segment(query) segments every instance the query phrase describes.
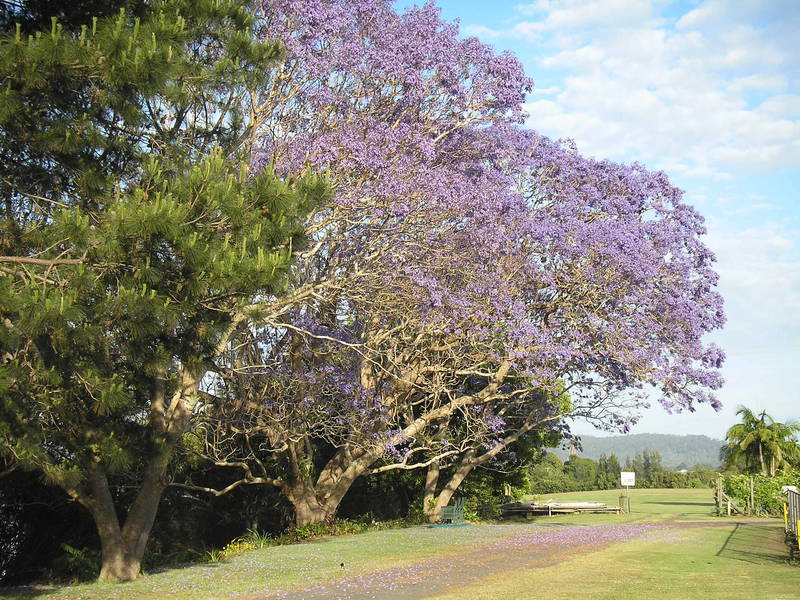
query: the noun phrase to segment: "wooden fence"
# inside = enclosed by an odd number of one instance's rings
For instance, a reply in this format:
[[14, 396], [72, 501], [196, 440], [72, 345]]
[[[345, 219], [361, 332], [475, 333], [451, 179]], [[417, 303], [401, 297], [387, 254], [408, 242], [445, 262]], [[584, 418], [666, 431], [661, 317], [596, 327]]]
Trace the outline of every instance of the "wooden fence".
[[785, 530], [787, 537], [792, 536], [800, 544], [800, 536], [798, 536], [798, 529], [800, 529], [800, 492], [789, 489], [786, 493], [787, 498], [784, 507]]
[[[723, 490], [723, 485], [722, 478], [718, 476], [715, 487], [715, 501], [718, 515], [726, 512], [729, 517], [733, 513], [746, 514], [750, 513], [749, 508], [744, 508], [737, 505]], [[753, 497], [752, 483], [751, 479], [751, 491], [750, 496]]]

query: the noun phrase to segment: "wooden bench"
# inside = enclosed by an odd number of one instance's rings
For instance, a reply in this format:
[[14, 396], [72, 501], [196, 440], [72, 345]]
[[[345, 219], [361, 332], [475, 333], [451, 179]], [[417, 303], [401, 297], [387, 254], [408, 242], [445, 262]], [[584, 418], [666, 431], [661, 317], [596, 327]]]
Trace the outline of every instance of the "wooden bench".
[[621, 507], [615, 506], [609, 506], [603, 503], [586, 502], [566, 503], [549, 503], [541, 504], [516, 502], [504, 504], [501, 508], [502, 516], [520, 515], [530, 519], [536, 514], [548, 514], [546, 515], [592, 512], [613, 512], [620, 515], [622, 511]]
[[449, 522], [455, 524], [464, 522], [464, 498], [459, 498], [454, 501], [452, 505], [445, 506], [440, 509], [440, 519], [442, 523]]

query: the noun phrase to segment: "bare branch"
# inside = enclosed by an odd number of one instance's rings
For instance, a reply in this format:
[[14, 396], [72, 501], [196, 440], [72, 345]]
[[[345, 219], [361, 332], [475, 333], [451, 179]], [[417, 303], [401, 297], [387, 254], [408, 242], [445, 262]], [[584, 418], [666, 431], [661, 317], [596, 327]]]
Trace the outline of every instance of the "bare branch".
[[0, 262], [4, 263], [25, 264], [30, 264], [49, 267], [61, 265], [75, 265], [84, 263], [84, 259], [42, 259], [30, 257], [0, 256]]

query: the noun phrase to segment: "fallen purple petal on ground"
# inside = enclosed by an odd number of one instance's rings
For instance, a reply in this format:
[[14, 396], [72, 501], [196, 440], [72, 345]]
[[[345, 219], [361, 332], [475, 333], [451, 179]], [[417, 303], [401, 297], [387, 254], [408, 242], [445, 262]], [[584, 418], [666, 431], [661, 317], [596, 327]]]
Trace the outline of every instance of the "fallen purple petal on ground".
[[549, 527], [537, 526], [535, 531], [489, 543], [472, 546], [461, 552], [420, 560], [407, 565], [352, 576], [333, 582], [313, 585], [297, 591], [278, 592], [261, 597], [265, 599], [279, 598], [287, 600], [340, 599], [370, 598], [377, 599], [422, 598], [447, 588], [453, 581], [464, 582], [477, 579], [492, 571], [510, 570], [522, 566], [535, 566], [564, 551], [582, 547], [593, 550], [608, 544], [643, 536], [665, 529], [657, 525], [613, 525]]

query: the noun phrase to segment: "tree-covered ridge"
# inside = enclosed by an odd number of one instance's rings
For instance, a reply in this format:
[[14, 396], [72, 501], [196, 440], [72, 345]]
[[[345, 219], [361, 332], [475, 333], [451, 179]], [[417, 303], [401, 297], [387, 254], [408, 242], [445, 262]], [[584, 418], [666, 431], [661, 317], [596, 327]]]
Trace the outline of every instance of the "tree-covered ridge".
[[[669, 468], [691, 468], [699, 463], [716, 467], [720, 464], [719, 452], [724, 442], [701, 435], [681, 435], [644, 433], [604, 437], [585, 435], [580, 436], [580, 445], [579, 456], [596, 460], [602, 455], [616, 454], [622, 462], [646, 450], [658, 452], [661, 456], [664, 465]], [[569, 448], [555, 448], [550, 450], [564, 460], [570, 456]]]

